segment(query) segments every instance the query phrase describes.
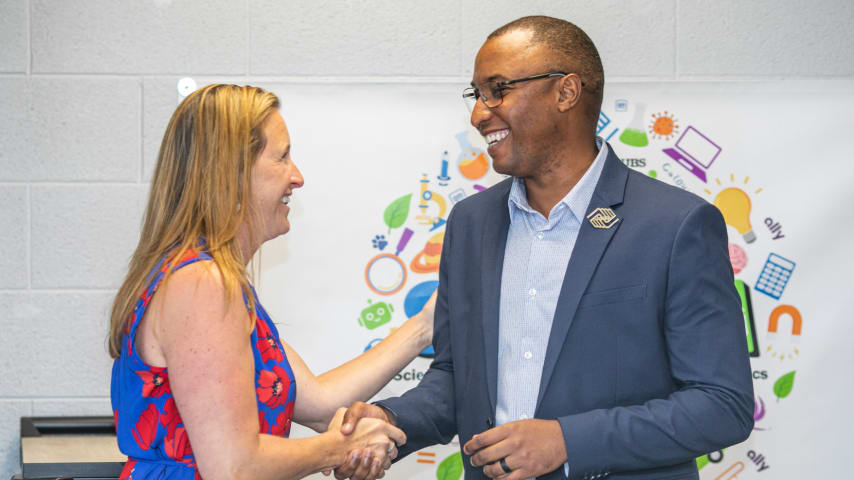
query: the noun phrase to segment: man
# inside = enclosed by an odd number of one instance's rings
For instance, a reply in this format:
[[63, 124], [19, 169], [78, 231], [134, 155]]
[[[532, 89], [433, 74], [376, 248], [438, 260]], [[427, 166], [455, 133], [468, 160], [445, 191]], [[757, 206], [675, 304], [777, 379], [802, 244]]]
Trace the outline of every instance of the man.
[[[573, 24], [549, 17], [524, 17], [491, 33], [477, 55], [469, 97], [474, 101], [471, 122], [485, 138], [496, 171], [513, 176], [490, 189], [457, 203], [448, 220], [441, 263], [434, 338], [436, 357], [420, 384], [399, 398], [351, 405], [342, 429], [346, 433], [361, 416], [381, 417], [401, 428], [409, 438], [400, 456], [459, 435], [467, 478], [624, 479], [697, 479], [696, 457], [745, 440], [752, 430], [753, 396], [743, 319], [728, 257], [726, 228], [718, 209], [697, 197], [627, 169], [595, 132], [602, 99], [604, 75], [596, 48], [586, 34]], [[335, 475], [360, 477], [366, 470], [343, 466]]]

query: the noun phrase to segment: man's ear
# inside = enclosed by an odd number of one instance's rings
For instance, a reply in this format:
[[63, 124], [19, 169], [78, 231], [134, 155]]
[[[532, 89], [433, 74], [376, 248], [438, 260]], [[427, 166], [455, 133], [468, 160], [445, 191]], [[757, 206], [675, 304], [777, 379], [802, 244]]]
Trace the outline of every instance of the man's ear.
[[561, 78], [560, 83], [560, 89], [558, 103], [558, 108], [560, 112], [564, 112], [568, 111], [576, 106], [580, 100], [582, 93], [582, 88], [581, 81], [577, 74], [569, 74]]

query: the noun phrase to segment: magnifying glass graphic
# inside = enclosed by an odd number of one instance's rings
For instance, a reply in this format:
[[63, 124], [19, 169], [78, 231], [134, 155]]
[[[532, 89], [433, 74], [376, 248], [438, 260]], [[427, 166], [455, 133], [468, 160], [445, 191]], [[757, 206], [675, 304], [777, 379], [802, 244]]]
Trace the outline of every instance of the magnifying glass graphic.
[[374, 293], [381, 295], [391, 295], [399, 291], [405, 283], [407, 274], [406, 269], [400, 258], [393, 254], [389, 253], [384, 253], [373, 257], [368, 263], [365, 270], [365, 279], [368, 286]]
[[398, 255], [406, 246], [413, 233], [412, 229], [406, 228], [403, 233], [397, 246], [395, 254], [387, 253], [378, 254], [369, 261], [365, 268], [365, 281], [369, 288], [375, 293], [379, 295], [392, 295], [400, 291], [406, 282], [407, 276], [407, 270], [405, 265]]

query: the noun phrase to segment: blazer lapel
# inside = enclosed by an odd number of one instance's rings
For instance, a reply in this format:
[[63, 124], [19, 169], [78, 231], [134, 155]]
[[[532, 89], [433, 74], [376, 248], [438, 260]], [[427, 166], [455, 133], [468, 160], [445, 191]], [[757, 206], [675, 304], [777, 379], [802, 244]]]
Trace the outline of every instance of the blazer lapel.
[[492, 204], [484, 217], [483, 235], [481, 240], [482, 256], [481, 268], [483, 340], [485, 349], [486, 371], [489, 397], [491, 402], [491, 411], [495, 410], [497, 394], [497, 368], [501, 279], [505, 249], [510, 220], [508, 206], [508, 200], [512, 179], [507, 179], [501, 187], [504, 191], [500, 201]]
[[[537, 402], [538, 409], [555, 368], [559, 356], [564, 345], [580, 300], [596, 268], [610, 241], [622, 223], [622, 217], [612, 228], [602, 229], [594, 228], [587, 218], [583, 218], [580, 230], [564, 276], [564, 280], [559, 297], [548, 342]], [[586, 215], [598, 208], [607, 208], [614, 207], [622, 203], [629, 169], [622, 164], [609, 145], [609, 153], [587, 210]], [[615, 210], [619, 218], [619, 212]]]

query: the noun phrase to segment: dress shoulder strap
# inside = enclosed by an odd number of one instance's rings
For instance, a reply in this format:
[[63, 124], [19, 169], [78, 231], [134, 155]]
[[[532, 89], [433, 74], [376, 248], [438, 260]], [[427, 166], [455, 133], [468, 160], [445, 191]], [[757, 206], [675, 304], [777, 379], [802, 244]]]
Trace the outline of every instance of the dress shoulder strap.
[[172, 273], [190, 264], [204, 260], [212, 260], [211, 256], [201, 248], [204, 244], [200, 244], [195, 247], [188, 249], [179, 259], [166, 262], [172, 252], [167, 252], [148, 276], [146, 289], [138, 299], [133, 312], [133, 317], [126, 333], [127, 340], [126, 341], [127, 353], [131, 356], [136, 356], [136, 352], [134, 352], [135, 338], [139, 323], [145, 312], [150, 302], [170, 267]]

